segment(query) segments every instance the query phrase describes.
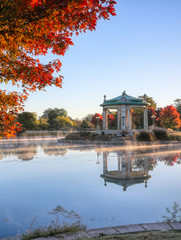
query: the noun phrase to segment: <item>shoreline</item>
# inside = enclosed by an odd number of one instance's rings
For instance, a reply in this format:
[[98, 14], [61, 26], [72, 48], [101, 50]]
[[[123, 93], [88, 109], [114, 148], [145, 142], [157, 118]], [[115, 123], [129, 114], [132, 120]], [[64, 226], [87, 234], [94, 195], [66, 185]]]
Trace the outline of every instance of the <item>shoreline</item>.
[[[159, 232], [179, 232], [181, 237], [181, 222], [174, 222], [170, 223], [164, 222], [157, 222], [155, 223], [146, 223], [134, 224], [126, 225], [114, 226], [102, 228], [91, 229], [78, 231], [78, 232], [63, 233], [52, 236], [51, 236], [44, 238], [45, 237], [32, 238], [32, 240], [67, 240], [90, 239], [106, 237], [107, 240], [113, 236], [118, 237], [126, 234], [133, 234], [140, 233]], [[16, 236], [18, 237], [11, 237], [1, 238], [1, 240], [21, 240], [20, 236]]]
[[123, 225], [119, 226], [115, 226], [103, 228], [92, 229], [79, 231], [72, 234], [71, 233], [61, 234], [53, 236], [46, 238], [37, 238], [33, 240], [46, 240], [44, 239], [51, 240], [62, 240], [60, 239], [67, 240], [90, 239], [102, 237], [120, 236], [124, 234], [128, 234], [133, 233], [131, 234], [138, 233], [145, 233], [155, 231], [181, 231], [181, 223], [170, 223], [163, 222], [159, 223], [149, 223], [143, 224], [145, 223], [139, 224]]

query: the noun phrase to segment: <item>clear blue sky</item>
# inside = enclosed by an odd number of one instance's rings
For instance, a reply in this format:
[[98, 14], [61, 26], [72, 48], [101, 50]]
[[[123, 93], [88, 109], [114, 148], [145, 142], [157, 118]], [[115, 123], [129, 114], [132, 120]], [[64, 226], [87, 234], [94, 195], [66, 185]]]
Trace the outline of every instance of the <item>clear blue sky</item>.
[[[159, 107], [163, 107], [172, 104], [176, 98], [181, 98], [181, 0], [117, 0], [118, 3], [116, 7], [117, 17], [112, 17], [110, 21], [99, 21], [96, 31], [80, 35], [74, 38], [74, 46], [71, 46], [64, 57], [59, 57], [63, 64], [62, 70], [60, 74], [64, 76], [63, 85], [62, 89], [52, 87], [46, 88], [47, 92], [38, 92], [31, 95], [25, 105], [25, 110], [35, 112], [41, 115], [45, 109], [57, 107], [66, 109], [72, 118], [82, 118], [88, 114], [97, 112], [102, 113], [102, 109], [98, 106], [103, 102], [103, 96], [105, 93], [108, 99], [121, 95], [125, 89], [127, 94], [136, 97], [145, 93], [149, 96], [153, 97]], [[56, 56], [48, 55], [41, 59], [45, 62], [56, 58]]]

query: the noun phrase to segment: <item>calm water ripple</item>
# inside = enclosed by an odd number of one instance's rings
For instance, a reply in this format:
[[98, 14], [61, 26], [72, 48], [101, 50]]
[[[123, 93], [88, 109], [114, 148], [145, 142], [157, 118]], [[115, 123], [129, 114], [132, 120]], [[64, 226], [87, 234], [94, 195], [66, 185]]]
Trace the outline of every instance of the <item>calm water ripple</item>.
[[[150, 146], [146, 147], [144, 146], [114, 147], [62, 145], [62, 144], [55, 142], [36, 143], [28, 142], [26, 143], [19, 143], [1, 144], [0, 151], [0, 237], [15, 235], [19, 232], [23, 233], [30, 228], [32, 221], [36, 218], [33, 225], [34, 228], [47, 225], [50, 223], [54, 216], [50, 214], [58, 205], [68, 211], [73, 211], [79, 215], [83, 224], [87, 225], [88, 228], [100, 227], [147, 222], [161, 221], [167, 207], [173, 206], [173, 202], [181, 203], [181, 192], [179, 187], [181, 180], [181, 145]], [[61, 221], [66, 220], [65, 216], [61, 216]], [[70, 217], [67, 221], [71, 221]]]

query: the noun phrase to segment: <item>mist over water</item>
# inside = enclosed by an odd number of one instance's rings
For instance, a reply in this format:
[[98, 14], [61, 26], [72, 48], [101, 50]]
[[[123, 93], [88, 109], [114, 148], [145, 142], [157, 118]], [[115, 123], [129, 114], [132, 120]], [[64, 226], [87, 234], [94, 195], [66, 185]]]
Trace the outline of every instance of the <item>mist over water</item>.
[[34, 218], [37, 217], [33, 227], [35, 228], [49, 224], [53, 217], [49, 213], [59, 205], [68, 211], [74, 211], [80, 215], [82, 223], [86, 224], [88, 228], [93, 228], [137, 223], [161, 221], [167, 207], [173, 206], [173, 202], [177, 202], [181, 204], [181, 194], [179, 190], [179, 183], [181, 179], [181, 144], [164, 144], [140, 145], [110, 146], [90, 144], [85, 145], [58, 143], [58, 139], [44, 139], [43, 141], [33, 139], [33, 140], [8, 141], [0, 142], [0, 237], [11, 236], [15, 236], [19, 232], [23, 233], [29, 228]]

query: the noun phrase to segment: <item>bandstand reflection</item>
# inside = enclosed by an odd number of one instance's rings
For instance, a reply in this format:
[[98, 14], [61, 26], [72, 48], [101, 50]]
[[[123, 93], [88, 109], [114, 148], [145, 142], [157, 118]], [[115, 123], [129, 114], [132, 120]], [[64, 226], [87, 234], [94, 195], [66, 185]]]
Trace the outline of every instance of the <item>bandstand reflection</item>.
[[144, 183], [145, 187], [146, 188], [147, 188], [148, 178], [149, 180], [152, 176], [148, 174], [151, 169], [153, 168], [152, 164], [150, 165], [148, 157], [142, 158], [144, 157], [138, 158], [134, 157], [134, 155], [130, 152], [121, 153], [119, 152], [116, 153], [117, 157], [117, 169], [113, 170], [109, 170], [108, 164], [109, 160], [109, 152], [103, 152], [103, 174], [99, 175], [104, 179], [104, 185], [106, 186], [108, 182], [110, 183], [114, 183], [123, 187], [123, 191], [126, 191], [128, 187], [137, 184]]

